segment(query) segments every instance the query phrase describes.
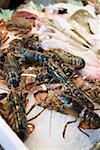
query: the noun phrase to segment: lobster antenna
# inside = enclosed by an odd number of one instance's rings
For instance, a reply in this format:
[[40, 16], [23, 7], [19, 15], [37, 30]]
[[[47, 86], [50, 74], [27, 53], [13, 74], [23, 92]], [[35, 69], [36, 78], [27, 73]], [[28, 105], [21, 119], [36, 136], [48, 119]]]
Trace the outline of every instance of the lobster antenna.
[[32, 105], [28, 112], [25, 114], [27, 115], [35, 108], [36, 104], [35, 104], [33, 105]]
[[43, 108], [42, 111], [40, 111], [37, 115], [26, 121], [29, 122], [35, 119], [43, 113], [41, 112], [45, 112], [43, 111], [47, 108]]

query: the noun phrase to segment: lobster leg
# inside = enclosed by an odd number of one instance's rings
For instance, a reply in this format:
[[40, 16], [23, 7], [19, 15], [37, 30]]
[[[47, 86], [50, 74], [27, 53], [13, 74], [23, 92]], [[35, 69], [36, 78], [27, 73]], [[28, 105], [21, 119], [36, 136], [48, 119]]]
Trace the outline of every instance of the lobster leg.
[[65, 138], [65, 134], [67, 126], [72, 123], [75, 123], [77, 121], [77, 117], [75, 120], [67, 122], [64, 127], [63, 134], [63, 138]]
[[42, 114], [42, 112], [47, 108], [43, 108], [43, 110], [38, 113], [38, 114], [27, 121], [28, 122], [29, 122], [35, 119]]
[[78, 127], [78, 128], [80, 131], [81, 132], [84, 134], [89, 137], [89, 135], [82, 130], [80, 126], [80, 123]]

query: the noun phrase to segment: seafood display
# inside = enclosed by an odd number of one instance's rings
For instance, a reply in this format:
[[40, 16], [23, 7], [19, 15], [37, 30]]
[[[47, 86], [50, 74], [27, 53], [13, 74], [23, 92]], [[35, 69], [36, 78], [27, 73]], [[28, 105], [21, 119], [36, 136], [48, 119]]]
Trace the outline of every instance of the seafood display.
[[[96, 129], [100, 128], [100, 117], [94, 112], [93, 111], [93, 105], [88, 99], [86, 104], [85, 105], [85, 100], [80, 98], [79, 100], [75, 100], [79, 98], [76, 97], [74, 98], [67, 93], [69, 89], [66, 90], [66, 86], [65, 85], [57, 84], [53, 84], [52, 83], [51, 88], [46, 84], [47, 85], [43, 84], [39, 86], [38, 86], [35, 88], [31, 89], [31, 92], [33, 92], [35, 96], [36, 102], [39, 105], [43, 107], [47, 107], [47, 108], [55, 110], [55, 111], [63, 113], [68, 115], [68, 114], [76, 117], [77, 119], [75, 121], [69, 122], [66, 124], [63, 132], [63, 137], [65, 136], [65, 132], [67, 125], [76, 121], [80, 117], [81, 120], [79, 125], [78, 127], [80, 131], [84, 133], [88, 136], [85, 132], [80, 129]], [[60, 91], [59, 93], [57, 92]]]
[[[59, 3], [54, 6], [46, 6], [45, 9], [41, 8], [38, 12], [39, 7], [35, 7], [35, 3], [30, 2], [26, 5], [22, 5], [13, 12], [11, 19], [7, 21], [1, 20], [0, 23], [0, 28], [1, 32], [0, 37], [0, 84], [4, 86], [0, 88], [0, 114], [5, 120], [12, 129], [19, 137], [24, 143], [30, 134], [36, 126], [31, 121], [37, 118], [47, 109], [64, 114], [67, 118], [67, 115], [73, 116], [75, 120], [67, 122], [64, 127], [62, 134], [65, 139], [65, 135], [66, 129], [69, 124], [74, 123], [79, 119], [78, 129], [84, 134], [89, 137], [90, 137], [86, 130], [89, 129], [96, 130], [100, 129], [100, 117], [96, 110], [100, 110], [100, 68], [99, 51], [93, 38], [98, 33], [92, 28], [91, 21], [92, 20], [96, 19], [96, 15], [99, 15], [94, 11], [90, 13], [84, 5], [81, 9], [78, 8], [71, 14], [69, 7], [65, 4], [66, 5], [61, 4], [61, 7], [59, 7]], [[37, 106], [44, 108], [37, 115], [27, 119], [27, 115]], [[26, 98], [31, 93], [34, 97], [35, 103], [33, 103], [30, 109], [26, 112], [26, 108], [30, 100]], [[98, 147], [98, 144], [94, 146], [94, 147]], [[52, 13], [48, 11], [53, 10]], [[59, 12], [54, 10], [59, 10]], [[11, 38], [11, 34], [13, 35]]]

